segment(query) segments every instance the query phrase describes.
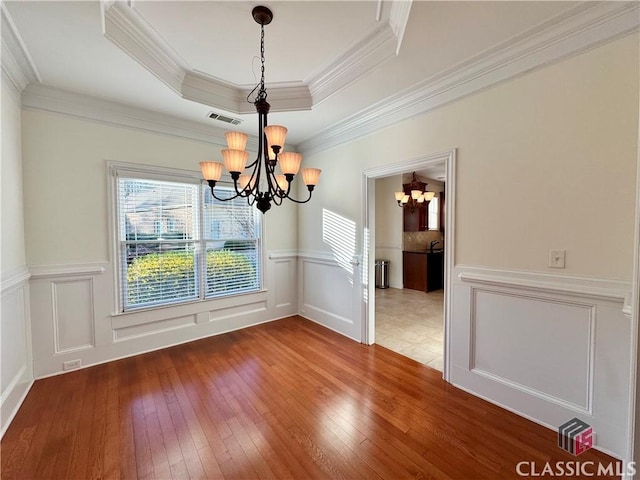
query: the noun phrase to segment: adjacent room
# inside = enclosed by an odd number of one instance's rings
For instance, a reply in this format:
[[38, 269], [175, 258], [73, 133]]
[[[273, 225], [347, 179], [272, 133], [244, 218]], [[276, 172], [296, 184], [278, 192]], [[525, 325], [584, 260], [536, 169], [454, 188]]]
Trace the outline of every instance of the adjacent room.
[[272, 478], [518, 478], [544, 471], [557, 473], [569, 462], [606, 477], [633, 478], [639, 454], [637, 396], [640, 207], [639, 203], [640, 7], [639, 2], [431, 1], [408, 0], [223, 2], [219, 1], [7, 1], [1, 3], [0, 334], [0, 475], [3, 479], [166, 478], [249, 479]]
[[444, 361], [444, 269], [445, 219], [444, 215], [446, 174], [444, 164], [440, 163], [420, 171], [387, 177], [376, 180], [376, 209], [375, 250], [376, 254], [375, 311], [375, 339], [376, 343], [442, 372]]

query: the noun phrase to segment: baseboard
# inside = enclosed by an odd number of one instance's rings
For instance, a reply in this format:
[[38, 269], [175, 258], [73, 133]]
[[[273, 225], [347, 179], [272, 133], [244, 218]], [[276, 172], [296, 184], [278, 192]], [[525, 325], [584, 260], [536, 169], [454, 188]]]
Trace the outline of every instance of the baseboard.
[[11, 412], [2, 423], [2, 427], [0, 431], [0, 439], [2, 439], [23, 403], [26, 397], [34, 383], [33, 379], [26, 382], [19, 382], [14, 385], [10, 392], [5, 396], [4, 400], [0, 406], [0, 409], [3, 413], [7, 407], [11, 408]]
[[207, 338], [253, 327], [259, 325], [276, 321], [296, 315], [294, 314], [265, 320], [261, 320], [251, 324], [238, 326], [237, 328], [232, 328], [221, 331], [214, 332], [201, 336], [166, 344], [151, 348], [93, 362], [91, 362], [74, 369], [66, 371], [58, 371], [42, 375], [36, 376], [36, 380], [62, 375], [84, 369], [117, 361], [173, 347], [201, 340]]

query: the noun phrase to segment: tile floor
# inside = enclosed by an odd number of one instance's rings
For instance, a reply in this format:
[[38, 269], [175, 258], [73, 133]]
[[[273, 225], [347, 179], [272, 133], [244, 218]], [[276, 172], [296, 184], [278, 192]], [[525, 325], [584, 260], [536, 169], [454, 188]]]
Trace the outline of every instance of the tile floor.
[[414, 290], [389, 288], [375, 290], [376, 295], [375, 334], [376, 343], [440, 371], [443, 371], [443, 342], [444, 328], [443, 323], [444, 289], [427, 293]]

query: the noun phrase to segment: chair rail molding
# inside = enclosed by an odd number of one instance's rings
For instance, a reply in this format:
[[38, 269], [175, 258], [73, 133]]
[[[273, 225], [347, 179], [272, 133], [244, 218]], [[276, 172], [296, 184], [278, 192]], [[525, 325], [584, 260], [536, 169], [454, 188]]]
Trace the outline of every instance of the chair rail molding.
[[596, 449], [631, 462], [631, 429], [634, 407], [630, 396], [633, 383], [635, 355], [631, 338], [634, 330], [631, 319], [626, 313], [632, 286], [630, 282], [605, 278], [497, 268], [469, 265], [456, 265], [453, 274], [453, 331], [451, 364], [451, 380], [454, 385], [553, 429], [574, 415], [592, 425], [598, 435]]
[[19, 266], [5, 272], [2, 272], [2, 276], [0, 286], [0, 293], [3, 293], [13, 288], [22, 286], [28, 281], [31, 276], [29, 269], [25, 266]]
[[462, 265], [456, 265], [457, 278], [463, 282], [504, 287], [512, 287], [533, 292], [541, 292], [569, 294], [573, 296], [602, 299], [621, 303], [625, 309], [631, 292], [631, 283], [622, 281], [584, 276], [566, 275], [492, 268]]
[[106, 269], [110, 263], [106, 261], [93, 263], [72, 264], [50, 265], [36, 265], [28, 267], [32, 278], [35, 279], [40, 279], [62, 277], [89, 276], [94, 275], [101, 275], [105, 273]]
[[264, 272], [267, 288], [260, 291], [180, 304], [121, 312], [117, 308], [117, 269], [113, 262], [102, 260], [93, 262], [57, 265], [35, 265], [30, 267], [30, 293], [33, 324], [33, 369], [36, 379], [64, 373], [64, 362], [79, 360], [82, 368], [235, 330], [293, 315], [298, 312], [297, 291], [297, 251], [271, 251], [271, 258], [265, 253]]

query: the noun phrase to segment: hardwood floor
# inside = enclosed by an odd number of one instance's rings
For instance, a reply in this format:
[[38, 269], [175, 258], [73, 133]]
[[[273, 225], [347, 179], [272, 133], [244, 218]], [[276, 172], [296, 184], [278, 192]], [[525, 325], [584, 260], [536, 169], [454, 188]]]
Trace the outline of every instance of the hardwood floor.
[[42, 380], [37, 380], [1, 443], [1, 479], [54, 479], [119, 478], [301, 479], [312, 478], [353, 479], [399, 478], [464, 479], [520, 478], [514, 469], [519, 461], [535, 462], [576, 461], [611, 462], [612, 458], [592, 450], [576, 458], [556, 447], [556, 433], [461, 391], [441, 380], [441, 373], [379, 346], [363, 346], [298, 316]]

